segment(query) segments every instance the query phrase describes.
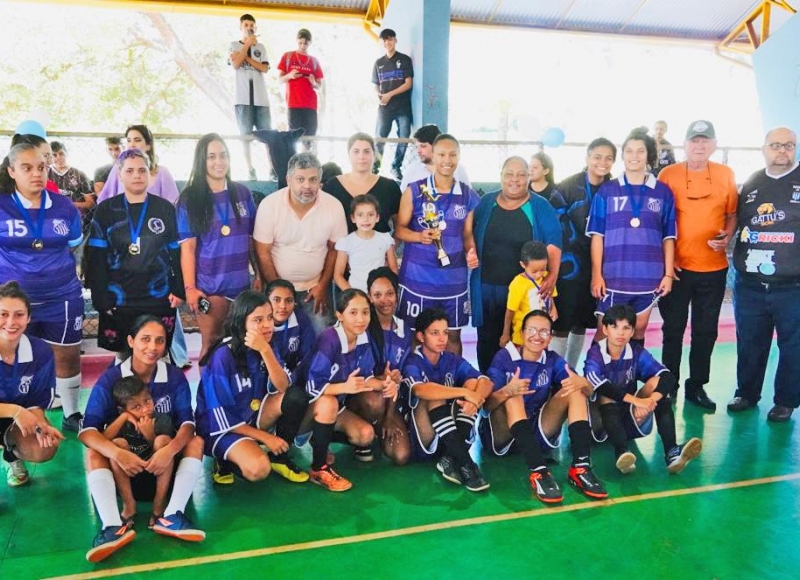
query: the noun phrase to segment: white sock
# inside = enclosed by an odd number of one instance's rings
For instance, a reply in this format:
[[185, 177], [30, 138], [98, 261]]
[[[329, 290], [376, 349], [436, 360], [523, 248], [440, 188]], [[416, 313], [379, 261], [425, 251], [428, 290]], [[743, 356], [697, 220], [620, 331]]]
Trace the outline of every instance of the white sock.
[[174, 480], [173, 489], [169, 503], [166, 508], [164, 514], [166, 517], [172, 515], [179, 511], [184, 512], [187, 504], [191, 496], [196, 483], [201, 476], [202, 468], [202, 462], [195, 458], [185, 457], [180, 462]]
[[108, 469], [102, 468], [91, 471], [87, 475], [87, 481], [90, 493], [102, 522], [103, 528], [110, 526], [121, 526], [122, 524], [116, 499], [116, 490], [112, 472]]
[[61, 399], [64, 415], [64, 417], [69, 417], [79, 411], [79, 398], [81, 382], [81, 373], [69, 378], [56, 378], [56, 390]]
[[565, 358], [567, 362], [573, 370], [576, 370], [581, 354], [582, 354], [585, 340], [585, 334], [576, 334], [571, 332], [568, 337], [566, 347], [566, 354]]
[[567, 348], [567, 337], [560, 337], [553, 335], [548, 348], [558, 354], [564, 359]]

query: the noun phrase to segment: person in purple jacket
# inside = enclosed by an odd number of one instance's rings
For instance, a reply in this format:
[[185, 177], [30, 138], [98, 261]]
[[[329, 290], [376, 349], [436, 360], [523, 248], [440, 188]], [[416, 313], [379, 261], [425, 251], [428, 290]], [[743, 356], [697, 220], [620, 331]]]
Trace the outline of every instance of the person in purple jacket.
[[[671, 291], [674, 278], [674, 250], [676, 234], [676, 219], [674, 197], [669, 187], [659, 181], [647, 170], [656, 164], [656, 142], [642, 129], [634, 129], [623, 143], [622, 154], [625, 170], [619, 177], [605, 183], [593, 199], [586, 233], [591, 239], [592, 295], [599, 300], [595, 313], [600, 318], [611, 306], [630, 303], [637, 315], [634, 340], [643, 344], [645, 331], [654, 305]], [[599, 322], [595, 342], [603, 338], [603, 324]]]
[[[256, 208], [251, 192], [244, 186], [233, 182], [230, 177], [229, 150], [219, 135], [213, 133], [202, 136], [196, 146], [191, 174], [177, 204], [178, 228], [181, 247], [181, 263], [188, 307], [195, 313], [202, 338], [201, 359], [205, 357], [211, 345], [221, 338], [224, 322], [231, 302], [242, 292], [250, 288], [249, 258], [252, 253], [252, 238]], [[261, 280], [256, 268], [256, 281]]]
[[[153, 135], [145, 125], [130, 125], [125, 132], [127, 143], [127, 148], [136, 148], [146, 152], [150, 161], [150, 176], [148, 192], [163, 198], [174, 205], [178, 198], [179, 193], [174, 179], [168, 169], [164, 166], [159, 164], [155, 151], [155, 147]], [[119, 168], [114, 164], [111, 169], [103, 187], [98, 195], [97, 204], [107, 199], [120, 194], [125, 190], [119, 177]]]

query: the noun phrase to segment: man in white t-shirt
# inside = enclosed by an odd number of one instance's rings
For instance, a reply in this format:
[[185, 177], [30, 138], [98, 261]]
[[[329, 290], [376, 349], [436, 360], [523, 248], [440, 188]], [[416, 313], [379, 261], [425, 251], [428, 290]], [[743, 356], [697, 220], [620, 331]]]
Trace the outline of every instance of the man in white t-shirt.
[[[235, 74], [235, 111], [240, 134], [245, 135], [251, 134], [254, 128], [258, 130], [269, 130], [271, 124], [268, 95], [264, 76], [270, 68], [265, 47], [257, 39], [255, 18], [249, 14], [245, 14], [240, 17], [240, 29], [242, 33], [242, 39], [231, 43], [229, 53], [229, 64], [233, 67]], [[249, 142], [243, 141], [244, 155], [248, 166], [250, 179], [255, 181], [256, 175], [252, 163]]]
[[336, 253], [334, 243], [348, 234], [343, 207], [338, 200], [320, 189], [321, 166], [315, 155], [305, 152], [296, 154], [288, 162], [287, 180], [288, 186], [267, 196], [258, 207], [253, 236], [261, 272], [266, 284], [280, 278], [292, 282], [297, 292], [297, 303], [306, 311], [317, 333], [331, 324], [330, 293]]
[[[405, 192], [406, 188], [412, 183], [427, 178], [433, 174], [434, 166], [432, 155], [433, 141], [441, 134], [441, 130], [435, 124], [429, 124], [421, 127], [414, 133], [413, 137], [415, 141], [417, 154], [419, 159], [412, 162], [405, 168], [400, 187], [401, 191]], [[454, 176], [456, 180], [471, 186], [466, 170], [459, 164], [456, 168]]]

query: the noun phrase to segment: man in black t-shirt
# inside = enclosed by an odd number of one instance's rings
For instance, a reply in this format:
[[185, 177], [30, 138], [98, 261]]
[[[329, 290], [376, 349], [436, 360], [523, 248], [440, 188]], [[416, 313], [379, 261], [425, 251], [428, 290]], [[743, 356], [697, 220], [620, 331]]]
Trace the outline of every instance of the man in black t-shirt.
[[[395, 50], [397, 40], [395, 32], [391, 29], [383, 29], [380, 35], [386, 55], [377, 60], [373, 68], [372, 79], [378, 97], [379, 103], [376, 132], [378, 137], [387, 138], [395, 122], [397, 124], [397, 138], [409, 138], [412, 121], [411, 94], [413, 79], [413, 66], [410, 57]], [[401, 169], [407, 145], [399, 142], [396, 149], [394, 161], [392, 165], [392, 173], [398, 180], [402, 179]], [[382, 156], [385, 144], [380, 141], [377, 145], [378, 154]]]
[[768, 421], [787, 421], [796, 407], [800, 406], [800, 309], [800, 180], [800, 167], [796, 159], [797, 137], [789, 128], [777, 128], [767, 133], [762, 151], [768, 167], [753, 174], [741, 187], [737, 212], [737, 231], [733, 259], [736, 275], [734, 289], [734, 308], [737, 336], [737, 390], [727, 409], [735, 413], [756, 406], [759, 400], [772, 343], [773, 332], [777, 333], [779, 357], [775, 375], [773, 407], [768, 414]]

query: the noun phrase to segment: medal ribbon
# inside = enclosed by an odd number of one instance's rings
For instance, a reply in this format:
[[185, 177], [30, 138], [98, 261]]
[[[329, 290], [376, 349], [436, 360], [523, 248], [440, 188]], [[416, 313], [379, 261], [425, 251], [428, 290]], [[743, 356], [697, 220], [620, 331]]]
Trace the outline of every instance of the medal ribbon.
[[123, 197], [127, 218], [128, 220], [131, 243], [139, 245], [140, 243], [139, 239], [146, 213], [149, 200], [149, 196], [146, 195], [139, 218], [138, 223], [134, 229], [133, 221], [132, 221], [128, 202], [126, 197]]
[[15, 204], [19, 210], [35, 241], [36, 240], [42, 240], [42, 234], [44, 226], [46, 210], [45, 209], [46, 199], [44, 189], [40, 195], [40, 206], [35, 227], [27, 208], [24, 207], [18, 196], [18, 193], [15, 191], [12, 197]]
[[634, 219], [639, 219], [642, 206], [643, 205], [646, 191], [646, 183], [641, 184], [639, 188], [639, 193], [638, 200], [633, 194], [633, 187], [628, 181], [626, 176], [623, 172], [623, 179], [627, 194], [630, 200], [632, 214]]
[[216, 203], [214, 203], [215, 210], [223, 225], [223, 227], [227, 227], [229, 223], [229, 216], [230, 204], [229, 197], [227, 194], [227, 187], [224, 207], [224, 215], [220, 210]]

